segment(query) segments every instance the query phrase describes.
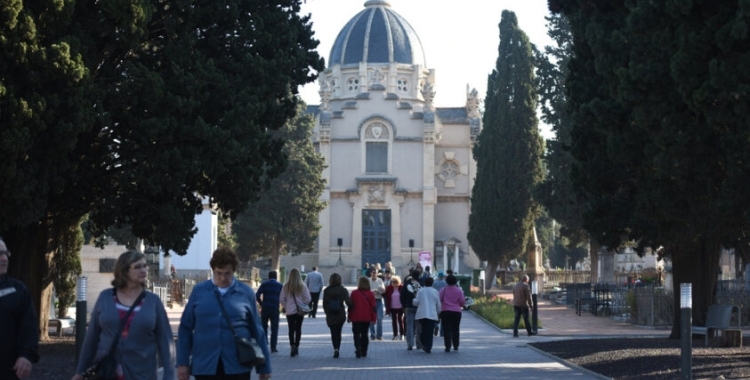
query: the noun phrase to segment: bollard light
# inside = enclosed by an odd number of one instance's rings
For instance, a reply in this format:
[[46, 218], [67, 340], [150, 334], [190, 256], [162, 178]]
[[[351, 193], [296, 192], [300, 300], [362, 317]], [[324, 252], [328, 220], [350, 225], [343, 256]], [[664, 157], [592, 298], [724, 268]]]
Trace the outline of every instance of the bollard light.
[[692, 283], [680, 283], [680, 304], [682, 309], [688, 308], [692, 308]]
[[87, 314], [87, 276], [81, 276], [77, 278], [76, 289], [76, 309], [75, 334], [76, 356], [76, 361], [79, 358], [83, 343], [85, 339], [86, 330]]
[[77, 301], [86, 301], [87, 299], [87, 278], [86, 276], [82, 276], [78, 278], [76, 289], [76, 297]]
[[536, 280], [531, 282], [532, 304], [532, 328], [534, 333], [538, 333], [538, 300], [537, 296], [538, 292], [538, 283]]
[[680, 302], [681, 308], [680, 312], [681, 336], [681, 380], [692, 380], [692, 308], [692, 283], [680, 283]]

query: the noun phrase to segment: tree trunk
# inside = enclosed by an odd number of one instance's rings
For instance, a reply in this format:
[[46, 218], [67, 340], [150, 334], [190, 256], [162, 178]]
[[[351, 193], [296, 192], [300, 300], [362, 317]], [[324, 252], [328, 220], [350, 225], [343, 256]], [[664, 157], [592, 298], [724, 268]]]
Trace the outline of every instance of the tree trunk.
[[691, 246], [686, 246], [684, 250], [671, 250], [673, 270], [674, 306], [674, 320], [670, 338], [678, 340], [681, 336], [681, 322], [680, 313], [681, 309], [680, 296], [681, 291], [680, 283], [692, 283], [692, 325], [704, 325], [707, 312], [710, 305], [714, 303], [716, 286], [718, 282], [718, 274], [720, 251], [718, 244], [707, 244], [703, 239], [697, 238]]
[[496, 276], [497, 272], [498, 262], [493, 260], [494, 261], [488, 261], [488, 265], [486, 271], [485, 282], [484, 286], [486, 290], [490, 290], [492, 286], [493, 280]]
[[52, 279], [50, 275], [50, 269], [53, 264], [57, 250], [57, 237], [60, 235], [43, 221], [36, 224], [12, 230], [6, 240], [8, 247], [14, 253], [9, 266], [9, 272], [10, 276], [18, 279], [24, 283], [28, 288], [32, 297], [34, 307], [37, 313], [39, 323], [40, 339], [44, 341], [48, 340], [48, 326], [52, 288]]

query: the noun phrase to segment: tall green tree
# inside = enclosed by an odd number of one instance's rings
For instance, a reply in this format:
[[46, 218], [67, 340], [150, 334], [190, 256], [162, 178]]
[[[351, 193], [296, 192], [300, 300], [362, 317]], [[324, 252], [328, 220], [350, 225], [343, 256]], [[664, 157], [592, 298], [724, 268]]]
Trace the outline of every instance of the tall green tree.
[[[576, 56], [571, 62], [570, 89], [574, 155], [577, 159], [574, 181], [578, 189], [589, 196], [584, 219], [588, 230], [612, 238], [624, 233], [638, 240], [642, 245], [661, 246], [672, 260], [675, 290], [684, 282], [693, 282], [693, 321], [703, 324], [708, 306], [714, 301], [720, 248], [729, 244], [747, 249], [748, 207], [747, 196], [750, 164], [747, 160], [749, 125], [747, 118], [750, 75], [740, 68], [750, 64], [747, 5], [741, 2], [712, 3], [707, 1], [679, 2], [550, 0], [550, 9], [564, 14], [571, 20]], [[680, 319], [675, 317], [671, 337], [680, 337]], [[677, 310], [680, 297], [676, 291], [674, 301]], [[614, 207], [606, 209], [606, 197]]]
[[298, 107], [297, 115], [275, 134], [285, 141], [283, 152], [288, 159], [286, 170], [276, 178], [272, 180], [269, 188], [263, 192], [258, 200], [251, 203], [246, 210], [238, 215], [232, 227], [238, 244], [237, 253], [244, 261], [269, 256], [272, 260], [272, 268], [279, 270], [280, 255], [301, 253], [312, 251], [320, 228], [319, 215], [326, 205], [320, 199], [326, 186], [322, 175], [325, 165], [323, 157], [315, 151], [311, 137], [314, 121], [313, 116], [305, 112], [305, 107], [302, 102]]
[[63, 236], [60, 237], [59, 251], [52, 269], [51, 269], [55, 291], [58, 301], [57, 306], [57, 318], [63, 318], [67, 317], [67, 308], [74, 304], [76, 297], [76, 291], [77, 277], [82, 274], [81, 256], [80, 256], [84, 241], [83, 231], [80, 223], [63, 232]]
[[483, 128], [472, 153], [477, 163], [477, 175], [473, 189], [468, 238], [469, 242], [479, 258], [488, 261], [491, 279], [498, 264], [518, 257], [524, 252], [539, 211], [539, 206], [532, 196], [533, 189], [543, 178], [541, 159], [544, 147], [543, 141], [539, 133], [536, 112], [537, 98], [536, 94], [532, 48], [527, 36], [518, 26], [515, 13], [505, 10], [502, 14], [499, 26], [500, 35], [499, 54], [495, 68], [488, 78], [488, 88], [485, 100], [486, 108], [483, 118]]
[[317, 52], [309, 17], [300, 17], [300, 0], [245, 1], [235, 0], [197, 2], [190, 0], [78, 1], [74, 2], [9, 0], [0, 5], [0, 179], [0, 200], [0, 232], [15, 254], [11, 272], [29, 285], [42, 321], [47, 314], [51, 278], [47, 275], [58, 251], [60, 234], [89, 213], [94, 234], [101, 234], [111, 226], [132, 226], [133, 234], [153, 245], [184, 254], [195, 231], [194, 218], [204, 197], [232, 215], [240, 211], [284, 169], [283, 142], [270, 135], [296, 112], [298, 86], [314, 80], [314, 71], [325, 67]]
[[[574, 247], [587, 245], [589, 241], [589, 234], [583, 227], [583, 204], [579, 202], [571, 180], [571, 170], [574, 165], [574, 159], [571, 153], [571, 139], [572, 121], [567, 109], [568, 105], [566, 79], [569, 73], [568, 66], [574, 54], [573, 39], [568, 19], [561, 14], [553, 14], [546, 17], [548, 34], [556, 45], [545, 47], [543, 52], [535, 50], [535, 58], [541, 114], [541, 118], [554, 131], [554, 137], [545, 141], [546, 150], [544, 157], [546, 172], [545, 178], [535, 190], [534, 196], [545, 208], [553, 219], [563, 225], [559, 229], [561, 237], [567, 242], [566, 246]], [[591, 246], [592, 274], [596, 275], [599, 244], [593, 239]], [[556, 266], [563, 267], [558, 262], [554, 262]]]

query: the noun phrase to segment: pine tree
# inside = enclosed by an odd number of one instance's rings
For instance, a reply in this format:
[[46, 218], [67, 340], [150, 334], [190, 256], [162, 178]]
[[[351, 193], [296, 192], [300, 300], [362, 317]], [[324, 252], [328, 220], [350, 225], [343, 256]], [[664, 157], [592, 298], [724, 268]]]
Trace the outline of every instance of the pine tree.
[[540, 208], [532, 195], [533, 189], [543, 178], [541, 158], [543, 151], [543, 142], [538, 130], [536, 111], [537, 98], [535, 84], [533, 58], [531, 45], [526, 35], [518, 26], [515, 13], [505, 10], [502, 14], [499, 26], [500, 34], [499, 54], [495, 70], [489, 75], [483, 126], [473, 152], [477, 165], [477, 177], [473, 188], [468, 240], [480, 259], [488, 261], [491, 278], [498, 264], [517, 257], [523, 253]]
[[286, 169], [281, 175], [271, 181], [270, 187], [263, 192], [258, 200], [250, 203], [247, 209], [238, 215], [232, 227], [238, 245], [237, 251], [242, 260], [270, 257], [272, 261], [272, 268], [279, 270], [280, 255], [295, 254], [312, 251], [320, 228], [318, 217], [326, 205], [319, 199], [325, 188], [325, 180], [321, 177], [325, 165], [323, 157], [315, 151], [311, 138], [311, 134], [314, 123], [312, 115], [305, 113], [304, 103], [300, 103], [297, 116], [286, 124], [274, 137], [285, 141], [283, 151], [288, 161]]

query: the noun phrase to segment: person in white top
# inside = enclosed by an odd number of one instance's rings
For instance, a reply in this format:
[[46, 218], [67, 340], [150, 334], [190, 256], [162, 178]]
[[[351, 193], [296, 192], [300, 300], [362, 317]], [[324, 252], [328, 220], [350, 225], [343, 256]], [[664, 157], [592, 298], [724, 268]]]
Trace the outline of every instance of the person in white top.
[[425, 279], [425, 286], [418, 291], [413, 303], [417, 308], [415, 319], [421, 324], [421, 333], [420, 338], [423, 350], [427, 353], [431, 353], [431, 349], [433, 345], [433, 331], [435, 327], [435, 323], [439, 320], [439, 316], [441, 311], [441, 305], [438, 292], [432, 287], [434, 280], [431, 276]]
[[386, 290], [383, 280], [378, 277], [378, 273], [376, 268], [372, 267], [369, 273], [369, 279], [371, 287], [371, 291], [374, 293], [376, 306], [377, 321], [375, 325], [376, 326], [370, 325], [370, 336], [371, 340], [382, 340], [382, 322], [384, 314], [383, 303], [383, 295]]
[[316, 318], [317, 308], [319, 300], [320, 295], [323, 289], [324, 283], [323, 277], [321, 273], [317, 271], [317, 267], [313, 266], [311, 271], [306, 276], [305, 283], [310, 293], [311, 297], [311, 301], [309, 306], [311, 310], [309, 316], [312, 318]]

